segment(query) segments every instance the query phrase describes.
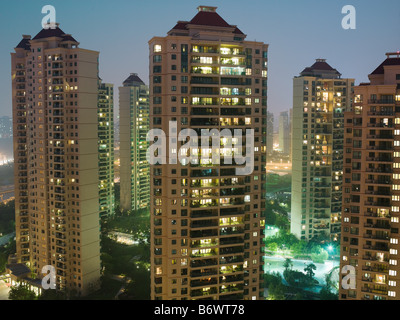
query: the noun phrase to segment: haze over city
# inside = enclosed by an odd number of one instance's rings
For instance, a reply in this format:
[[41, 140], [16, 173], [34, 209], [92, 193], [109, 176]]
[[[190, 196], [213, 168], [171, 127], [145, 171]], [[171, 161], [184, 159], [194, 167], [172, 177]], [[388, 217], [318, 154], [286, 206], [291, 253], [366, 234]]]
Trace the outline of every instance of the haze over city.
[[[257, 0], [245, 2], [238, 0], [225, 0], [200, 2], [192, 0], [110, 1], [106, 0], [70, 1], [61, 1], [23, 0], [17, 1], [3, 0], [0, 15], [0, 33], [2, 40], [0, 52], [0, 115], [11, 115], [10, 67], [9, 62], [10, 53], [17, 44], [22, 34], [36, 34], [40, 29], [43, 16], [41, 9], [44, 5], [51, 4], [57, 9], [56, 19], [62, 29], [72, 34], [87, 48], [100, 51], [100, 75], [103, 80], [117, 85], [121, 85], [121, 77], [128, 69], [140, 74], [144, 82], [148, 85], [148, 41], [154, 36], [165, 36], [166, 30], [170, 30], [178, 20], [190, 19], [196, 12], [195, 8], [199, 5], [210, 5], [218, 7], [218, 11], [229, 23], [238, 25], [250, 40], [263, 41], [270, 44], [269, 55], [269, 73], [268, 102], [269, 111], [277, 114], [292, 107], [293, 77], [297, 76], [306, 66], [310, 66], [319, 58], [325, 58], [329, 64], [338, 69], [344, 77], [354, 77], [357, 83], [368, 81], [367, 75], [371, 66], [378, 65], [382, 58], [382, 51], [391, 52], [399, 50], [400, 34], [395, 31], [400, 29], [400, 3], [396, 0], [373, 1], [375, 0], [329, 1], [310, 0], [294, 1]], [[343, 18], [342, 7], [349, 4], [353, 5], [357, 11], [357, 30], [343, 30], [341, 23]], [[118, 101], [114, 102], [118, 109]]]

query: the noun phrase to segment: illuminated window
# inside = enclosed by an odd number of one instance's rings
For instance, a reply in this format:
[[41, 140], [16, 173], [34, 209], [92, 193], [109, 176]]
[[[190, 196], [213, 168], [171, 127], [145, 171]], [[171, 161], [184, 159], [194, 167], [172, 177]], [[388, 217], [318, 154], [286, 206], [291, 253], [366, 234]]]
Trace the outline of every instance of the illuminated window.
[[163, 51], [162, 50], [162, 46], [160, 45], [154, 45], [154, 51], [155, 53]]

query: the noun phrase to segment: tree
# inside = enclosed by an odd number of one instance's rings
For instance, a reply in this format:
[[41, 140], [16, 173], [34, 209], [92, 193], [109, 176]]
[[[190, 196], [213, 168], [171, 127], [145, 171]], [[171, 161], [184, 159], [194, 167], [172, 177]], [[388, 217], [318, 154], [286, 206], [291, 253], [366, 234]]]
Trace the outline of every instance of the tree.
[[55, 290], [43, 290], [41, 295], [38, 298], [38, 300], [57, 301], [66, 300], [67, 296], [65, 292], [63, 292]]
[[306, 242], [302, 240], [297, 243], [294, 243], [291, 247], [291, 251], [292, 249], [293, 254], [298, 255], [303, 255], [307, 253], [307, 244]]
[[316, 270], [316, 266], [315, 265], [311, 263], [312, 264], [308, 264], [304, 270], [309, 278], [311, 279], [309, 280], [312, 280], [315, 274], [314, 271]]
[[277, 284], [271, 284], [269, 288], [268, 289], [268, 300], [285, 300], [285, 286], [281, 283]]
[[278, 247], [277, 243], [274, 242], [269, 244], [268, 245], [267, 247], [269, 251], [276, 252], [278, 248]]
[[338, 300], [338, 296], [330, 291], [330, 290], [328, 286], [324, 286], [321, 290], [320, 293], [320, 299], [323, 300]]
[[9, 299], [12, 300], [36, 300], [37, 298], [34, 292], [30, 291], [27, 287], [20, 285], [21, 286], [11, 288], [9, 294]]
[[291, 259], [287, 258], [286, 258], [284, 263], [283, 265], [286, 271], [289, 269], [292, 269], [293, 265], [293, 263]]
[[311, 258], [314, 263], [324, 263], [329, 257], [329, 256], [328, 252], [319, 246], [320, 247], [316, 247], [314, 251], [311, 255]]

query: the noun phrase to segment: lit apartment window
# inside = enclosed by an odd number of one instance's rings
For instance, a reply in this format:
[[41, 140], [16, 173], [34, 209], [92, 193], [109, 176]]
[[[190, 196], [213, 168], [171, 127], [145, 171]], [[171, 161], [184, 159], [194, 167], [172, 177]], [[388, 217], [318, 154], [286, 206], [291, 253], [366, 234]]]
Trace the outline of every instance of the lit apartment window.
[[162, 46], [160, 45], [154, 45], [154, 52], [161, 52], [162, 50]]
[[395, 295], [397, 294], [393, 291], [388, 291], [388, 296], [393, 297], [397, 296]]

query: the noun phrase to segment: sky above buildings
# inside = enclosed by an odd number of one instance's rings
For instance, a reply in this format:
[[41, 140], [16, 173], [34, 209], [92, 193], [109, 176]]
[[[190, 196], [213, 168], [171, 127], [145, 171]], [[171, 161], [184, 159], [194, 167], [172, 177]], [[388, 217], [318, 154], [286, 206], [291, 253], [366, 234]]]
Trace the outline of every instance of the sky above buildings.
[[[100, 51], [100, 76], [104, 82], [113, 83], [116, 90], [131, 73], [137, 73], [148, 84], [149, 69], [148, 64], [149, 51], [147, 42], [154, 36], [165, 36], [178, 20], [191, 20], [196, 14], [198, 5], [218, 6], [217, 12], [230, 24], [238, 26], [247, 36], [247, 40], [261, 41], [270, 44], [269, 59], [269, 110], [276, 114], [291, 108], [293, 77], [298, 75], [304, 68], [312, 65], [317, 58], [325, 58], [331, 66], [341, 72], [343, 78], [356, 78], [356, 84], [368, 81], [368, 76], [385, 58], [385, 53], [400, 50], [400, 0], [246, 0], [149, 0], [145, 1], [131, 0], [17, 0], [2, 0], [0, 15], [0, 35], [2, 42], [0, 49], [0, 115], [11, 115], [11, 77], [10, 54], [25, 34], [34, 36], [41, 30], [42, 6], [51, 5], [56, 8], [56, 19], [63, 31], [78, 40], [81, 48]], [[342, 28], [342, 8], [346, 5], [353, 5], [356, 10], [356, 30], [346, 30]], [[118, 108], [118, 96], [115, 103]]]

